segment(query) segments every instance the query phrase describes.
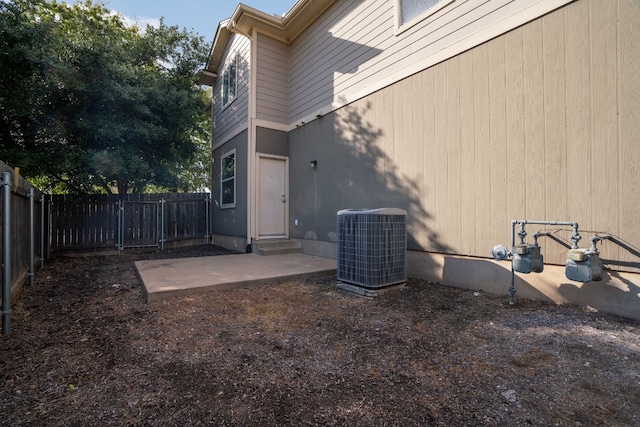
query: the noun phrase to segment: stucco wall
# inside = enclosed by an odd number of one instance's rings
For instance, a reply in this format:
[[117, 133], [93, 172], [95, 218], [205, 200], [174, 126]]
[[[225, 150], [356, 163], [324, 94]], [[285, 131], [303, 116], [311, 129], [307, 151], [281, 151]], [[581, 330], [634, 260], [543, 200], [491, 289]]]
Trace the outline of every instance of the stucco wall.
[[267, 128], [257, 127], [256, 132], [256, 152], [261, 153], [283, 156], [289, 156], [288, 135], [286, 132]]

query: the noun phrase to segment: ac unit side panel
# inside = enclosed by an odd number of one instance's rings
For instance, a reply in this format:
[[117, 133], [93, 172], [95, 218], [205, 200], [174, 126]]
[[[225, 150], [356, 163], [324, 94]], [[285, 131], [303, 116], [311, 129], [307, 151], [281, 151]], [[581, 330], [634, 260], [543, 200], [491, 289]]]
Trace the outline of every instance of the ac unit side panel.
[[382, 287], [406, 281], [406, 226], [405, 215], [391, 214], [387, 215], [378, 213], [371, 210], [366, 212], [348, 211], [348, 214], [338, 215], [338, 260], [337, 276], [339, 280], [365, 287]]

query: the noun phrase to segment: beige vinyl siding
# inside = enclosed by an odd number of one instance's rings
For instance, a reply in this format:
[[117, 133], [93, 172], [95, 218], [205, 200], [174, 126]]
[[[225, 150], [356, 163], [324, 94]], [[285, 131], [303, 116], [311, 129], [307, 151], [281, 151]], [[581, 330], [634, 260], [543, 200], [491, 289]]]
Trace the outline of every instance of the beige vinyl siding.
[[[444, 64], [445, 80], [445, 103], [440, 106], [446, 115], [446, 162], [447, 172], [446, 176], [448, 189], [448, 201], [446, 205], [446, 213], [448, 221], [462, 225], [461, 184], [461, 159], [462, 149], [459, 129], [461, 121], [460, 114], [460, 80], [459, 58], [456, 57]], [[449, 228], [449, 245], [462, 252], [462, 226]]]
[[[506, 188], [512, 184], [505, 183], [505, 173], [508, 163], [507, 153], [506, 126], [506, 82], [505, 69], [506, 55], [504, 47], [504, 38], [500, 37], [487, 43], [487, 56], [489, 104], [484, 108], [488, 108], [489, 132], [489, 140], [481, 141], [479, 150], [488, 150], [491, 182], [491, 222], [497, 224], [508, 224], [513, 219], [508, 211], [508, 202]], [[491, 228], [491, 241], [503, 241], [503, 228]], [[478, 242], [479, 249], [483, 249], [485, 255], [487, 250]]]
[[[436, 204], [436, 192], [434, 187], [427, 184], [435, 182], [437, 174], [436, 168], [437, 164], [437, 159], [434, 154], [437, 146], [435, 136], [436, 130], [435, 123], [437, 110], [433, 102], [422, 103], [422, 118], [417, 118], [422, 124], [422, 134], [420, 135], [420, 128], [415, 129], [418, 140], [422, 140], [423, 151], [421, 191], [419, 195], [421, 203], [420, 208], [422, 226], [423, 230], [419, 237], [419, 242], [424, 249], [429, 248], [439, 250], [439, 248], [434, 248], [435, 244], [427, 243], [432, 241], [430, 231], [438, 229], [436, 227], [435, 217], [430, 213]], [[423, 98], [435, 100], [435, 81], [433, 67], [421, 73], [422, 77], [422, 91], [417, 93], [423, 93]], [[421, 159], [416, 159], [419, 163]]]
[[[240, 131], [248, 127], [249, 74], [250, 44], [249, 39], [241, 35], [236, 34], [232, 34], [229, 40], [218, 70], [218, 76], [213, 91], [213, 142], [214, 146], [220, 141], [226, 140], [234, 136]], [[222, 74], [229, 59], [237, 53], [238, 57], [237, 92], [235, 99], [223, 108], [222, 104], [221, 94], [222, 80], [223, 82]]]
[[[438, 236], [438, 246], [432, 247], [427, 246], [428, 249], [435, 250], [442, 246], [445, 252], [452, 252], [458, 249], [451, 246], [452, 240], [450, 235], [451, 229], [447, 225], [446, 219], [448, 214], [449, 196], [447, 165], [448, 159], [447, 144], [442, 142], [447, 140], [446, 128], [447, 118], [447, 111], [445, 107], [447, 104], [446, 93], [446, 73], [444, 65], [434, 67], [434, 96], [433, 107], [435, 111], [435, 118], [434, 125], [435, 129], [433, 145], [435, 146], [435, 150], [434, 155], [436, 159], [436, 174], [435, 181], [425, 184], [427, 191], [430, 189], [436, 193], [435, 204], [430, 211], [434, 217], [436, 229], [434, 231]], [[412, 143], [419, 143], [417, 140]]]
[[[541, 20], [537, 20], [523, 28], [523, 41], [522, 45], [523, 59], [523, 92], [525, 107], [524, 133], [522, 137], [525, 143], [524, 156], [525, 163], [524, 178], [512, 182], [519, 182], [517, 189], [527, 194], [525, 212], [526, 218], [542, 218], [546, 220], [544, 200], [544, 165], [544, 85], [543, 62], [542, 29]], [[515, 52], [519, 51], [517, 46]]]
[[[460, 83], [460, 112], [459, 116], [460, 136], [460, 145], [469, 149], [460, 152], [461, 180], [460, 185], [461, 211], [470, 216], [471, 221], [462, 221], [461, 233], [462, 237], [461, 250], [467, 253], [476, 253], [476, 241], [475, 237], [477, 228], [475, 186], [471, 184], [474, 176], [464, 179], [468, 172], [473, 170], [476, 161], [475, 156], [474, 113], [473, 57], [469, 51], [459, 57]], [[464, 236], [473, 236], [468, 239]]]
[[[591, 157], [590, 168], [592, 199], [598, 203], [589, 203], [593, 218], [599, 218], [598, 222], [592, 222], [593, 229], [602, 231], [619, 229], [619, 163], [618, 128], [617, 49], [617, 3], [603, 4], [595, 2], [588, 2], [587, 22], [589, 23], [588, 33], [582, 37], [588, 39], [590, 56], [589, 69], [589, 85], [582, 90], [589, 90], [588, 108], [591, 112], [591, 122], [588, 128], [591, 134], [590, 147]], [[608, 244], [603, 256], [617, 259], [620, 254], [619, 249]], [[574, 13], [578, 13], [573, 7]]]
[[[596, 233], [610, 233], [633, 248], [640, 248], [640, 125], [640, 54], [640, 2], [629, 0], [609, 1], [581, 0], [565, 7], [351, 104], [348, 108], [337, 110], [338, 123], [355, 119], [346, 115], [358, 110], [360, 123], [368, 123], [376, 138], [371, 150], [382, 152], [376, 166], [393, 198], [403, 189], [406, 200], [388, 200], [409, 208], [408, 226], [417, 243], [412, 248], [486, 257], [494, 244], [510, 244], [510, 222], [514, 219], [579, 222], [582, 235], [581, 247], [589, 247], [589, 238]], [[603, 259], [616, 260], [610, 267], [638, 271], [638, 256], [605, 241], [601, 247]], [[546, 263], [565, 264], [566, 248], [548, 238], [540, 238]], [[528, 226], [528, 242], [537, 230], [545, 228], [570, 245], [569, 231], [556, 231], [559, 227]]]
[[[504, 50], [512, 55], [511, 60], [505, 61], [505, 90], [508, 95], [506, 99], [506, 150], [507, 162], [505, 174], [501, 179], [511, 182], [518, 182], [526, 171], [525, 152], [526, 146], [524, 137], [525, 121], [524, 88], [524, 56], [522, 47], [523, 41], [523, 29], [517, 28], [504, 36]], [[527, 192], [516, 186], [506, 185], [507, 208], [506, 212], [514, 218], [527, 218]], [[485, 222], [488, 218], [484, 218], [481, 222]], [[488, 121], [483, 124], [488, 127]]]
[[[366, 95], [369, 88], [394, 77], [439, 54], [444, 50], [466, 39], [471, 39], [476, 34], [526, 9], [540, 7], [539, 0], [457, 0], [406, 31], [396, 34], [394, 0], [372, 0], [364, 2], [337, 2], [299, 38], [292, 43], [291, 58], [291, 84], [290, 117], [293, 122], [332, 102], [340, 103], [340, 99], [357, 95]], [[546, 1], [546, 5], [563, 3]]]
[[257, 34], [257, 54], [255, 70], [256, 76], [256, 118], [282, 124], [289, 123], [289, 49], [288, 45], [261, 34]]
[[[619, 110], [618, 133], [620, 152], [619, 176], [620, 190], [620, 228], [629, 229], [622, 237], [633, 243], [635, 248], [640, 247], [640, 201], [638, 196], [640, 185], [640, 87], [639, 79], [640, 73], [640, 56], [638, 52], [640, 48], [640, 3], [636, 0], [627, 0], [618, 2], [618, 37], [620, 54], [618, 58], [619, 69], [618, 76]], [[621, 251], [620, 257], [622, 261], [638, 262], [638, 258], [627, 251]]]
[[[566, 136], [567, 142], [566, 151], [573, 164], [573, 178], [583, 186], [586, 194], [592, 194], [591, 167], [592, 151], [584, 148], [593, 146], [591, 126], [584, 126], [585, 122], [592, 123], [592, 112], [590, 106], [591, 91], [590, 86], [590, 48], [589, 33], [589, 1], [581, 1], [568, 6], [572, 13], [564, 13], [564, 45], [566, 60], [566, 66], [571, 68], [571, 78], [566, 79]], [[576, 217], [584, 212], [588, 213], [589, 222], [580, 225], [588, 229], [593, 229], [594, 203], [585, 203], [579, 192], [569, 191], [567, 195], [567, 217]]]
[[490, 98], [489, 77], [490, 73], [488, 57], [488, 46], [484, 44], [465, 54], [473, 57], [471, 72], [473, 76], [473, 103], [474, 121], [473, 134], [475, 163], [467, 177], [471, 180], [470, 191], [474, 192], [476, 204], [475, 217], [468, 218], [476, 222], [475, 247], [474, 254], [482, 254], [484, 249], [484, 242], [491, 241], [499, 241], [502, 237], [502, 233], [484, 225], [491, 223], [493, 202], [492, 197], [492, 179], [501, 179], [501, 177], [492, 176], [491, 155], [485, 144], [489, 141], [490, 129], [489, 111], [488, 107]]
[[[566, 120], [567, 96], [565, 81], [571, 78], [567, 73], [565, 62], [564, 13], [558, 13], [545, 16], [541, 19], [542, 25], [544, 61], [543, 65], [544, 85], [543, 95], [544, 99], [544, 156], [545, 218], [568, 218], [568, 208], [567, 201], [569, 197], [575, 190], [568, 181], [573, 179], [575, 169], [569, 161], [573, 156], [567, 153], [568, 142], [566, 132]], [[562, 259], [566, 254], [566, 250], [558, 245], [547, 245], [546, 256], [555, 259]], [[584, 216], [580, 211], [574, 213], [576, 218], [580, 217], [583, 224], [583, 229], [587, 229], [589, 215], [586, 211]], [[582, 245], [588, 246], [587, 235]]]

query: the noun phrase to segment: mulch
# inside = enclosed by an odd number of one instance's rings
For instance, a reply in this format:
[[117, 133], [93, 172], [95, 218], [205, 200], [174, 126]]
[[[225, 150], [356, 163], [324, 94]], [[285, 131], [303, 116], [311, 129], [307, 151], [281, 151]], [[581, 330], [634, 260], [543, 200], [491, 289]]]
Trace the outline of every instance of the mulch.
[[138, 425], [142, 426], [201, 425], [243, 426], [258, 425], [522, 426], [527, 425], [590, 426], [597, 425], [640, 426], [640, 322], [587, 309], [519, 299], [511, 307], [507, 296], [495, 296], [410, 278], [406, 286], [367, 300], [336, 288], [336, 275], [317, 275], [292, 281], [284, 280], [251, 288], [175, 298], [146, 304], [133, 264], [135, 260], [188, 256], [209, 256], [230, 253], [211, 245], [156, 252], [126, 251], [123, 255], [61, 256], [48, 260], [32, 287], [27, 286], [13, 308], [11, 335], [0, 337], [0, 425]]

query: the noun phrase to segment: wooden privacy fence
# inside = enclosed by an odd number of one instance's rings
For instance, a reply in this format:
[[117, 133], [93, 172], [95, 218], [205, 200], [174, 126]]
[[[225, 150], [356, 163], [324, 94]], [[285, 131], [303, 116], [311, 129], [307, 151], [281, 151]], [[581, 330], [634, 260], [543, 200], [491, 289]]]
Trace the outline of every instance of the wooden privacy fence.
[[0, 310], [2, 317], [2, 332], [7, 335], [10, 331], [11, 298], [17, 295], [27, 281], [33, 284], [36, 264], [39, 260], [42, 264], [48, 248], [46, 244], [47, 216], [44, 210], [45, 205], [44, 196], [41, 192], [20, 176], [17, 170], [12, 169], [0, 161], [0, 183], [1, 191], [0, 216], [2, 224], [0, 228], [0, 234], [2, 257], [2, 305]]
[[10, 333], [11, 300], [20, 292], [27, 280], [33, 285], [37, 261], [41, 267], [51, 251], [116, 249], [120, 252], [127, 248], [149, 247], [184, 246], [210, 242], [210, 198], [208, 193], [184, 194], [119, 195], [47, 196], [24, 179], [19, 174], [4, 163], [0, 161], [0, 232], [2, 267], [2, 297], [0, 309], [3, 335]]
[[52, 196], [50, 205], [51, 225], [50, 247], [52, 251], [116, 249], [120, 252], [127, 248], [157, 247], [163, 250], [167, 245], [174, 247], [209, 242], [210, 197], [208, 193], [185, 194], [111, 195], [91, 195], [79, 196], [56, 195]]

